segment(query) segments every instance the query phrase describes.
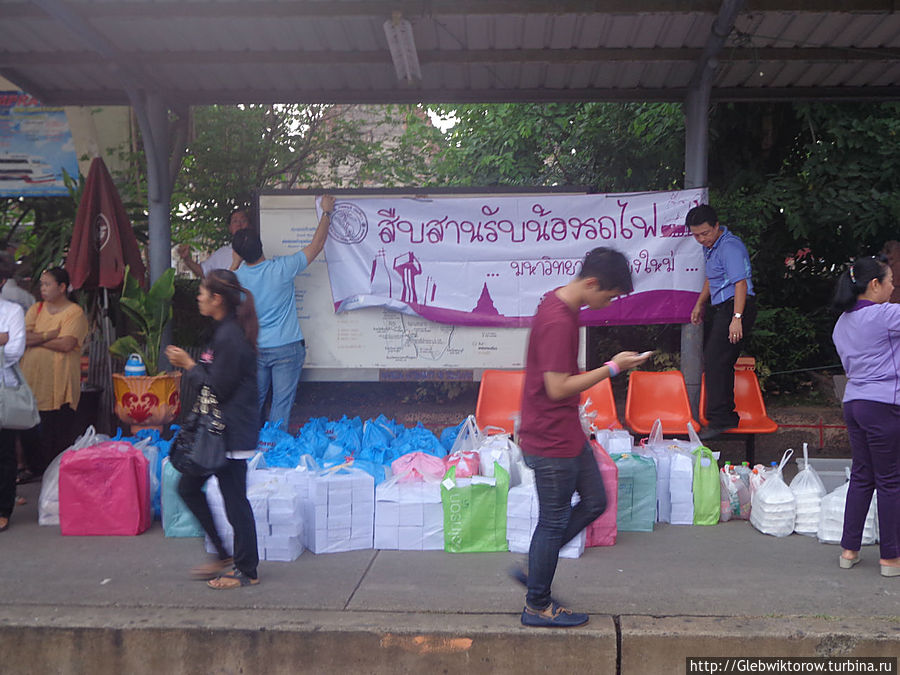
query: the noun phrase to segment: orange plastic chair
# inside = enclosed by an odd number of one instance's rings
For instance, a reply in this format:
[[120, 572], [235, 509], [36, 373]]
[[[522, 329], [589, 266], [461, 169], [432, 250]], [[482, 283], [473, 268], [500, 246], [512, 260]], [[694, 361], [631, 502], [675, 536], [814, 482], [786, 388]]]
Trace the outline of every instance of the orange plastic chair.
[[[758, 380], [754, 372], [750, 370], [735, 370], [735, 386], [734, 390], [735, 408], [740, 418], [737, 428], [726, 430], [725, 434], [745, 435], [747, 460], [752, 466], [755, 460], [755, 435], [775, 432], [778, 428], [777, 423], [768, 416], [766, 410]], [[709, 425], [706, 416], [706, 399], [705, 374], [701, 380], [699, 415], [700, 419], [704, 426]]]
[[581, 393], [581, 404], [584, 405], [585, 401], [590, 397], [591, 404], [585, 411], [597, 413], [593, 423], [599, 429], [621, 429], [622, 426], [619, 421], [610, 380], [607, 378], [589, 388]]
[[[736, 411], [739, 415], [740, 419], [738, 426], [725, 432], [733, 434], [750, 433], [750, 434], [773, 433], [778, 429], [778, 425], [767, 414], [758, 380], [754, 372], [750, 370], [736, 370], [734, 393]], [[705, 374], [701, 381], [701, 389], [699, 417], [704, 426], [709, 425], [706, 416], [706, 399]]]
[[503, 428], [507, 433], [514, 434], [514, 419], [520, 412], [525, 373], [521, 370], [516, 371], [500, 370], [485, 370], [482, 375], [476, 407], [475, 415], [477, 424], [480, 429], [490, 426]]
[[646, 371], [631, 371], [629, 378], [629, 383], [626, 401], [625, 417], [626, 425], [638, 435], [648, 435], [656, 419], [661, 419], [663, 433], [669, 435], [687, 435], [687, 423], [692, 423], [695, 430], [699, 431], [700, 426], [692, 416], [685, 382], [681, 371], [650, 372]]

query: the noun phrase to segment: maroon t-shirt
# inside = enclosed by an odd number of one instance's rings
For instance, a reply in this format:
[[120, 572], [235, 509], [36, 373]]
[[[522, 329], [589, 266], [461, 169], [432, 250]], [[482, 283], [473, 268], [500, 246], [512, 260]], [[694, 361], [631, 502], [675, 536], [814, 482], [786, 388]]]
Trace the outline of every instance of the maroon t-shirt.
[[523, 453], [550, 457], [576, 457], [582, 452], [586, 439], [579, 420], [580, 394], [557, 401], [550, 400], [544, 388], [544, 372], [557, 372], [575, 374], [579, 372], [577, 360], [579, 341], [578, 311], [573, 311], [552, 291], [542, 300], [534, 317], [528, 343], [519, 437]]

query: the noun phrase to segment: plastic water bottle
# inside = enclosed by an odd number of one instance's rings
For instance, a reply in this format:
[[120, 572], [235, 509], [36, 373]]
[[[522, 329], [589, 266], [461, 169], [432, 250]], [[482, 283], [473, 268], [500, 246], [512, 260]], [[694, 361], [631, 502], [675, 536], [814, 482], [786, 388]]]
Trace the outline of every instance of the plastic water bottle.
[[750, 475], [751, 471], [749, 464], [749, 462], [745, 461], [739, 466], [734, 466], [734, 471], [741, 479], [744, 482], [745, 486], [749, 488]]
[[127, 376], [142, 376], [146, 375], [146, 367], [140, 355], [136, 353], [133, 353], [129, 355], [124, 367], [124, 374]]

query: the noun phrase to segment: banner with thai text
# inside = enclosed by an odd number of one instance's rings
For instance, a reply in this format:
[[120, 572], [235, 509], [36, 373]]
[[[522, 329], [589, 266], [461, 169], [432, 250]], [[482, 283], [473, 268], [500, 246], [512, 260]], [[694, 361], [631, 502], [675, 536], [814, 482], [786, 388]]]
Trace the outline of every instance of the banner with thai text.
[[74, 144], [64, 109], [60, 107], [47, 107], [28, 94], [20, 91], [0, 91], [0, 197], [37, 196], [67, 196], [69, 192], [64, 182], [63, 169], [77, 182], [79, 171]]
[[683, 223], [688, 209], [707, 200], [705, 188], [670, 192], [578, 195], [566, 194], [446, 198], [396, 197], [339, 199], [336, 203], [325, 248], [334, 305], [337, 312], [380, 305], [440, 322], [458, 325], [527, 326], [543, 294], [567, 283], [579, 271], [586, 252], [601, 245], [621, 251], [630, 262], [635, 292], [619, 298], [602, 311], [582, 311], [582, 320], [588, 325], [616, 325], [689, 322], [691, 310], [705, 279], [702, 246], [693, 240]]

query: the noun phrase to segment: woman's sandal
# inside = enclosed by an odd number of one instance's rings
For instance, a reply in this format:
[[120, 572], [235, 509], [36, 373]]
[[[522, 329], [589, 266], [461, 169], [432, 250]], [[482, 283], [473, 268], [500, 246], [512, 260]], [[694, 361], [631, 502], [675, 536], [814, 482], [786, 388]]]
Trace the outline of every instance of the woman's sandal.
[[208, 581], [208, 586], [217, 590], [230, 590], [246, 586], [259, 585], [259, 579], [249, 577], [236, 568], [231, 571], [221, 575], [214, 579]]
[[195, 580], [201, 580], [206, 581], [214, 579], [221, 575], [224, 570], [233, 565], [233, 558], [229, 558], [222, 560], [216, 557], [211, 559], [207, 562], [191, 568], [190, 573], [191, 578]]

